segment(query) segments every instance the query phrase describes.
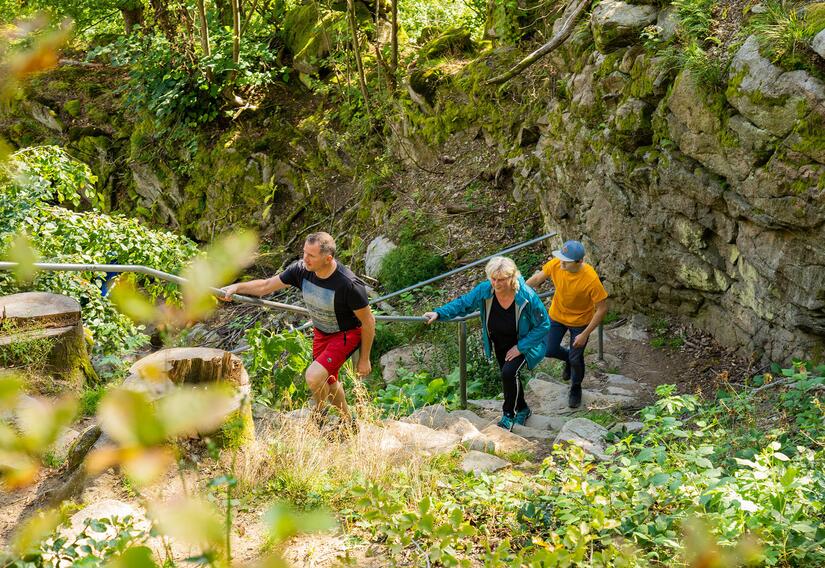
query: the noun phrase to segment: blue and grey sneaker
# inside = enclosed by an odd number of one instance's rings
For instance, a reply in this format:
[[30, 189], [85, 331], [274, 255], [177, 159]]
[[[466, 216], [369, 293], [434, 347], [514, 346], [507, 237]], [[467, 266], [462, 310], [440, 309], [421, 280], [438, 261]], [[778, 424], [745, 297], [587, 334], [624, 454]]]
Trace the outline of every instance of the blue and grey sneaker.
[[515, 424], [522, 425], [522, 426], [526, 424], [526, 420], [532, 415], [532, 411], [529, 407], [525, 407], [517, 412], [514, 420]]
[[511, 431], [515, 423], [514, 421], [514, 417], [504, 414], [500, 420], [496, 425], [508, 431]]

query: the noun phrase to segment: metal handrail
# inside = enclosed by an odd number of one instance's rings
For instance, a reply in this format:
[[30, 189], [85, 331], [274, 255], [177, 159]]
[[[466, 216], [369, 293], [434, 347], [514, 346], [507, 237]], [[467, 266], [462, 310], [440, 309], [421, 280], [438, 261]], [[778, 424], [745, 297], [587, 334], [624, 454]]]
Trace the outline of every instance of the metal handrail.
[[[34, 267], [40, 270], [51, 271], [96, 272], [114, 272], [121, 273], [128, 272], [141, 274], [168, 281], [180, 285], [186, 284], [187, 280], [179, 276], [141, 265], [101, 264], [82, 264], [34, 263]], [[283, 310], [308, 315], [308, 310], [303, 307], [235, 294], [231, 297], [238, 302]], [[0, 270], [8, 270], [13, 269], [19, 264], [14, 262], [0, 262]], [[224, 297], [224, 292], [217, 288], [210, 287], [209, 291], [217, 297]]]
[[369, 304], [374, 304], [403, 294], [410, 291], [438, 281], [467, 270], [484, 263], [493, 258], [516, 251], [554, 236], [557, 236], [558, 232], [552, 231], [541, 236], [512, 246], [490, 255], [454, 269], [431, 278], [417, 283], [402, 289], [371, 300]]

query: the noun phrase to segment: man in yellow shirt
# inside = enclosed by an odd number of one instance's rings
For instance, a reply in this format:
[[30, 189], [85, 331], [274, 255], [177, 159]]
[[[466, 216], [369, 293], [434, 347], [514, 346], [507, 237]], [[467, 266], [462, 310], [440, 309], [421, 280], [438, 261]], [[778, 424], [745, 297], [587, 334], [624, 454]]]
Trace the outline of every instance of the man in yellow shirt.
[[[572, 381], [567, 405], [572, 408], [580, 406], [582, 393], [581, 384], [585, 374], [584, 351], [590, 335], [600, 324], [607, 312], [606, 300], [608, 296], [594, 268], [583, 261], [585, 250], [581, 242], [569, 239], [559, 250], [553, 251], [553, 258], [527, 280], [527, 284], [534, 288], [550, 278], [555, 286], [555, 291], [549, 311], [551, 326], [547, 339], [546, 356], [562, 360], [565, 364], [563, 379]], [[570, 331], [570, 349], [561, 346], [562, 338]]]

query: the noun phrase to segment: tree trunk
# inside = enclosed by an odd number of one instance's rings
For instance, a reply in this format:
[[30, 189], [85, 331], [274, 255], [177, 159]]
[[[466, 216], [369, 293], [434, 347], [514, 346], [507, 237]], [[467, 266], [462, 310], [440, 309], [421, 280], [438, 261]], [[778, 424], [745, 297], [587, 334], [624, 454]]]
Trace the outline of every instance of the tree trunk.
[[134, 7], [121, 7], [120, 9], [124, 22], [124, 28], [127, 35], [129, 35], [134, 31], [134, 27], [138, 25], [143, 27], [144, 21], [144, 13], [142, 4], [139, 4]]
[[362, 93], [367, 113], [370, 114], [369, 100], [363, 64], [360, 51], [360, 43], [358, 37], [358, 31], [353, 0], [347, 0], [347, 9], [352, 38], [352, 43], [355, 56], [360, 88]]
[[[203, 55], [206, 57], [211, 57], [211, 48], [209, 34], [208, 23], [206, 15], [205, 0], [197, 0], [197, 4], [200, 38], [200, 43]], [[213, 80], [213, 74], [211, 68], [207, 66], [206, 71], [207, 80], [211, 83]]]
[[49, 377], [64, 384], [61, 385], [44, 385], [48, 390], [63, 389], [67, 386], [71, 390], [79, 390], [86, 384], [96, 384], [99, 380], [90, 362], [81, 317], [80, 305], [74, 299], [64, 296], [41, 292], [31, 292], [12, 295], [0, 298], [0, 365], [7, 368], [17, 368], [37, 379]]
[[561, 45], [571, 34], [577, 21], [579, 16], [590, 3], [590, 0], [580, 0], [569, 14], [556, 35], [538, 49], [526, 57], [504, 74], [497, 76], [486, 81], [483, 83], [487, 85], [504, 83], [519, 74], [525, 69], [532, 65], [541, 58]]
[[392, 53], [391, 58], [391, 67], [393, 75], [397, 72], [398, 64], [398, 5], [397, 7], [398, 0], [392, 0], [392, 14], [391, 49]]

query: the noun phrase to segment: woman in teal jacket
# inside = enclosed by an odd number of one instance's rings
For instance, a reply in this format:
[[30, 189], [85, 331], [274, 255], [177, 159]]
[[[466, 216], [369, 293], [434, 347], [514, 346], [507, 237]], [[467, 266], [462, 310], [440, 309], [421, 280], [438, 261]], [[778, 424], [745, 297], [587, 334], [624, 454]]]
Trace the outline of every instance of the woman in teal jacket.
[[494, 353], [501, 370], [504, 398], [503, 415], [497, 425], [510, 431], [515, 423], [523, 425], [532, 413], [525, 400], [519, 373], [525, 364], [531, 369], [540, 363], [545, 355], [546, 337], [550, 329], [550, 321], [546, 309], [535, 291], [526, 284], [513, 261], [505, 257], [495, 257], [488, 262], [485, 269], [488, 279], [466, 294], [433, 311], [424, 314], [428, 324], [438, 320], [448, 320], [479, 311], [482, 323], [482, 337], [485, 354], [488, 358]]

